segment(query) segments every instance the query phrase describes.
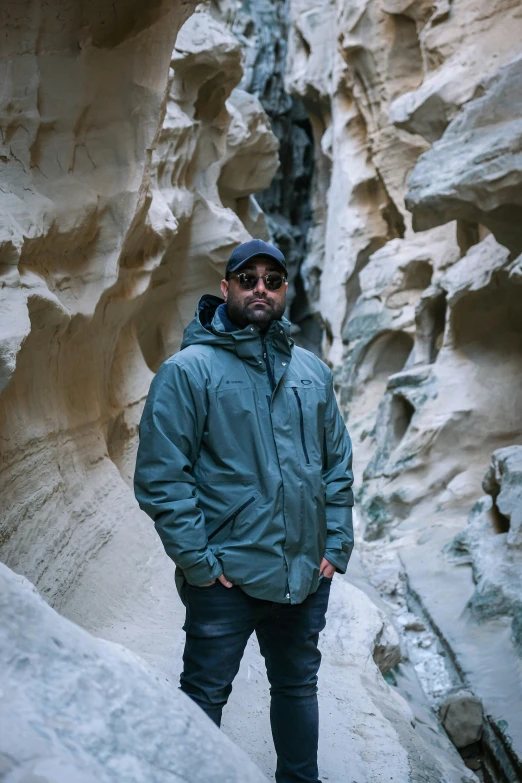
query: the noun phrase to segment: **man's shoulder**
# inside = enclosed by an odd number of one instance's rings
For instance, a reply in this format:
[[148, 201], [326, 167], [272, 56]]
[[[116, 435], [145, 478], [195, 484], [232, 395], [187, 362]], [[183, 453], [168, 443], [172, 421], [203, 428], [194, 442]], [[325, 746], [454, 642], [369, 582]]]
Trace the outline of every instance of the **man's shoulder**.
[[195, 375], [197, 378], [203, 369], [207, 374], [210, 363], [215, 359], [215, 350], [213, 346], [201, 344], [194, 344], [184, 348], [172, 355], [163, 362], [160, 369], [168, 373], [170, 369], [184, 371], [189, 375]]
[[174, 363], [183, 366], [189, 366], [202, 360], [210, 360], [215, 357], [215, 349], [212, 345], [200, 344], [193, 344], [183, 348], [166, 359], [165, 363], [171, 364]]
[[299, 346], [294, 345], [293, 350], [294, 358], [308, 368], [309, 368], [322, 377], [325, 383], [330, 383], [332, 380], [332, 372], [328, 365], [312, 352]]

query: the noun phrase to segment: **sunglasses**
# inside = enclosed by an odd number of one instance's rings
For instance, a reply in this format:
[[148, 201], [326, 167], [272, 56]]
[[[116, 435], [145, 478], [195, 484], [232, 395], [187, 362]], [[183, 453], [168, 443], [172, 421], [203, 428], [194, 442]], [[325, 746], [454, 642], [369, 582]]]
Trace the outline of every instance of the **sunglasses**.
[[262, 279], [267, 290], [271, 291], [275, 291], [280, 289], [286, 278], [277, 272], [268, 273], [263, 276], [257, 276], [256, 274], [247, 272], [243, 272], [231, 275], [236, 278], [241, 288], [245, 290], [253, 290], [256, 286], [259, 279]]

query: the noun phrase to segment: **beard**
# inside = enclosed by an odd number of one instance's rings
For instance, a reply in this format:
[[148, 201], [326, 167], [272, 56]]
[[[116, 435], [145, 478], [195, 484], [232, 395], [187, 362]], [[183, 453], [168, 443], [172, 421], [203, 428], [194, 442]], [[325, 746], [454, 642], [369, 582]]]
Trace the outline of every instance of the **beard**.
[[[237, 297], [229, 290], [227, 304], [227, 310], [229, 318], [243, 329], [247, 324], [255, 324], [264, 332], [274, 320], [279, 320], [284, 314], [286, 303], [286, 296], [279, 301], [267, 295], [252, 295], [245, 297]], [[265, 304], [253, 304], [256, 300], [262, 300]]]

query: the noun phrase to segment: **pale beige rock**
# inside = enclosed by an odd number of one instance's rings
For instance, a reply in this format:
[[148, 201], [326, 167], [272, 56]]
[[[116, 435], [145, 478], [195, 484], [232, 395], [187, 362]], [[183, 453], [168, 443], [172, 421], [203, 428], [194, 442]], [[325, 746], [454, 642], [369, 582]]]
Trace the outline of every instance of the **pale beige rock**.
[[[408, 179], [418, 159], [443, 132], [465, 102], [476, 96], [482, 82], [521, 52], [522, 15], [518, 3], [444, 2], [365, 0], [354, 4], [338, 0], [323, 5], [315, 0], [293, 0], [290, 4], [292, 22], [287, 79], [288, 90], [304, 98], [316, 135], [316, 169], [313, 199], [314, 219], [303, 274], [311, 304], [325, 328], [323, 352], [331, 363], [338, 366], [343, 357], [342, 330], [360, 290], [358, 274], [374, 250], [393, 238], [410, 236], [411, 218], [404, 205]], [[480, 209], [453, 211], [450, 202], [442, 220], [428, 217], [434, 201], [429, 202], [415, 227], [424, 229], [459, 217], [482, 222]], [[451, 183], [451, 173], [446, 171], [442, 154], [431, 174], [423, 168], [417, 184], [429, 194], [431, 179]], [[474, 182], [477, 201], [486, 198], [488, 188]], [[503, 186], [506, 192], [513, 175], [507, 175]], [[462, 187], [461, 202], [468, 198]]]
[[313, 197], [314, 221], [302, 274], [312, 306], [325, 325], [324, 354], [333, 365], [340, 364], [343, 356], [342, 330], [359, 291], [358, 275], [374, 251], [392, 239], [411, 235], [411, 218], [403, 207], [408, 177], [418, 157], [429, 146], [425, 140], [394, 127], [387, 116], [394, 97], [421, 85], [424, 74], [415, 21], [401, 13], [397, 14], [380, 2], [368, 0], [356, 6], [338, 0], [325, 6], [312, 0], [293, 0], [290, 4], [292, 19], [287, 79], [288, 90], [304, 98], [314, 130], [316, 146], [316, 167]]
[[[0, 544], [2, 559], [35, 581], [43, 596], [54, 606], [89, 629], [125, 642], [128, 611], [136, 634], [142, 630], [153, 659], [169, 644], [172, 574], [151, 523], [137, 508], [131, 487], [139, 415], [154, 369], [176, 349], [200, 292], [217, 292], [227, 256], [234, 245], [249, 237], [247, 225], [266, 232], [251, 193], [264, 185], [277, 165], [277, 144], [258, 101], [233, 91], [242, 74], [239, 42], [214, 20], [199, 11], [183, 26], [195, 3], [151, 3], [146, 10], [129, 2], [115, 6], [98, 2], [81, 15], [61, 16], [61, 28], [50, 5], [42, 16], [31, 11], [35, 30], [29, 31], [14, 3], [3, 11], [10, 38], [19, 35], [3, 64], [4, 82], [2, 119], [5, 165], [2, 184], [0, 340], [1, 500]], [[175, 708], [168, 740], [177, 721], [184, 740], [172, 746], [168, 773], [156, 762], [157, 746], [143, 750], [144, 735], [102, 723], [120, 703], [129, 717], [134, 696], [122, 686], [124, 668], [142, 696], [133, 703], [137, 714], [166, 715], [161, 700], [179, 696], [174, 685], [151, 687], [152, 674], [143, 676], [107, 648], [97, 659], [92, 649], [93, 683], [105, 673], [113, 685], [89, 714], [86, 684], [70, 694], [68, 719], [74, 735], [80, 722], [94, 743], [114, 742], [109, 766], [89, 757], [76, 737], [76, 760], [56, 736], [43, 745], [23, 721], [1, 732], [20, 781], [31, 775], [50, 781], [144, 779], [234, 777], [262, 777], [210, 727], [193, 705]], [[67, 635], [73, 648], [67, 651], [70, 678], [82, 679], [72, 663], [96, 644], [65, 626], [50, 610], [32, 623], [31, 651], [42, 699], [39, 703], [35, 685], [9, 694], [33, 726], [63, 709], [65, 682], [51, 682], [53, 643], [45, 634]], [[240, 172], [241, 192], [233, 192], [235, 211], [221, 201], [219, 179], [226, 163]], [[23, 635], [28, 621], [12, 600], [2, 630]], [[176, 749], [187, 755], [187, 728], [196, 712], [194, 751], [188, 753], [196, 771], [184, 770]], [[159, 590], [166, 600], [155, 617], [140, 610], [153, 590]], [[12, 636], [1, 644], [1, 654], [11, 659], [17, 640]], [[13, 736], [26, 740], [14, 748]], [[8, 720], [6, 700], [1, 719]], [[262, 166], [251, 165], [258, 155]]]
[[[315, 131], [316, 165], [313, 199], [314, 221], [303, 271], [310, 304], [324, 328], [323, 355], [335, 368], [336, 382], [353, 441], [363, 559], [376, 586], [404, 613], [409, 607], [405, 583], [412, 587], [414, 603], [433, 624], [410, 645], [415, 668], [434, 704], [445, 692], [473, 682], [497, 733], [485, 732], [485, 740], [494, 755], [499, 742], [511, 748], [502, 717], [502, 697], [521, 700], [517, 677], [497, 675], [496, 655], [504, 673], [517, 670], [515, 646], [522, 637], [520, 619], [506, 617], [472, 632], [488, 663], [472, 652], [463, 615], [474, 605], [471, 572], [449, 565], [441, 551], [463, 527], [480, 490], [480, 482], [493, 451], [522, 443], [520, 262], [509, 260], [520, 252], [520, 67], [522, 16], [519, 2], [388, 0], [335, 1], [291, 0], [292, 26], [287, 86], [305, 100]], [[460, 682], [433, 642], [441, 637], [468, 679]], [[514, 707], [507, 722], [515, 727], [517, 759], [522, 758], [520, 723]], [[501, 573], [518, 574], [520, 564], [514, 547]], [[495, 563], [503, 547], [496, 540]], [[488, 552], [489, 536], [480, 551]]]
[[[214, 19], [200, 10], [183, 25], [171, 57], [174, 36], [192, 8], [160, 4], [142, 30], [127, 30], [122, 8], [122, 37], [117, 49], [98, 47], [83, 29], [82, 48], [51, 51], [38, 89], [25, 96], [12, 66], [7, 71], [4, 115], [11, 137], [4, 180], [12, 213], [5, 213], [7, 266], [0, 295], [10, 304], [2, 311], [2, 386], [2, 515], [0, 541], [3, 559], [32, 578], [49, 601], [87, 626], [118, 610], [101, 605], [103, 590], [115, 600], [126, 589], [123, 574], [139, 571], [143, 520], [130, 489], [139, 415], [153, 372], [177, 347], [200, 293], [217, 292], [225, 261], [234, 245], [250, 237], [248, 227], [266, 235], [263, 217], [250, 194], [267, 184], [277, 165], [277, 144], [258, 100], [233, 89], [241, 77], [241, 49], [236, 39]], [[100, 591], [92, 606], [80, 598], [96, 584]], [[111, 559], [116, 553], [121, 572], [115, 572]], [[238, 173], [236, 190], [227, 167]]]
[[[430, 142], [437, 140], [465, 103], [475, 96], [482, 81], [492, 75], [520, 53], [520, 41], [522, 37], [522, 16], [520, 5], [515, 2], [493, 4], [486, 1], [462, 0], [458, 2], [437, 3], [432, 16], [420, 27], [418, 17], [419, 42], [425, 73], [422, 85], [416, 90], [403, 94], [395, 100], [390, 109], [390, 119], [396, 125], [423, 136]], [[416, 19], [418, 2], [401, 12]]]
[[473, 570], [474, 590], [468, 603], [472, 615], [482, 622], [505, 615], [511, 619], [512, 640], [519, 653], [522, 648], [521, 622], [522, 618], [522, 564], [519, 551], [522, 546], [521, 524], [522, 520], [521, 505], [522, 483], [522, 446], [517, 445], [499, 449], [493, 453], [491, 463], [483, 480], [483, 489], [489, 494], [477, 500], [470, 512], [467, 525], [446, 548], [447, 555], [457, 564], [469, 563]]
[[361, 474], [375, 453], [377, 436], [388, 442], [391, 434], [386, 430], [384, 434], [375, 431], [375, 415], [391, 379], [409, 368], [431, 362], [433, 357], [440, 348], [444, 329], [444, 305], [441, 319], [436, 307], [433, 315], [425, 303], [426, 292], [434, 291], [437, 298], [441, 292], [431, 283], [459, 259], [459, 248], [445, 227], [406, 239], [394, 239], [373, 254], [365, 268], [359, 273], [359, 284], [362, 291], [344, 328], [343, 336], [350, 350], [339, 376], [341, 403], [348, 408], [350, 431], [354, 440], [354, 455], [357, 473]]
[[482, 734], [483, 720], [482, 703], [471, 693], [462, 691], [447, 698], [440, 706], [440, 714], [443, 725], [457, 748], [463, 748], [480, 740]]
[[[495, 451], [499, 474], [502, 453], [520, 448], [522, 405], [520, 381], [522, 370], [522, 300], [519, 277], [506, 249], [489, 235], [456, 261], [456, 246], [448, 248], [431, 263], [432, 277], [428, 282], [427, 253], [409, 259], [417, 273], [424, 268], [426, 290], [406, 289], [406, 304], [398, 308], [409, 262], [399, 254], [392, 264], [393, 242], [375, 253], [360, 277], [362, 290], [344, 332], [353, 349], [338, 376], [354, 442], [355, 461], [364, 482], [359, 507], [364, 519], [364, 535], [372, 544], [361, 547], [368, 571], [377, 582], [381, 577], [377, 551], [391, 547], [399, 556], [415, 596], [432, 620], [438, 637], [445, 637], [467, 678], [463, 681], [456, 680], [428, 638], [433, 653], [414, 664], [427, 690], [437, 701], [446, 691], [472, 684], [475, 693], [500, 730], [496, 738], [485, 734], [488, 745], [494, 754], [506, 720], [512, 733], [502, 741], [516, 736], [515, 753], [520, 757], [520, 722], [515, 704], [521, 697], [518, 678], [505, 675], [515, 671], [520, 640], [519, 595], [522, 566], [518, 549], [507, 544], [518, 536], [518, 522], [509, 533], [495, 515], [487, 509], [472, 514], [466, 548], [472, 559], [447, 561], [441, 552], [465, 526], [469, 510], [475, 503], [490, 453]], [[399, 584], [399, 566], [391, 564], [385, 583]], [[517, 499], [507, 482], [505, 495], [511, 516]], [[460, 563], [472, 562], [475, 585]], [[404, 245], [403, 252], [409, 248], [409, 240], [394, 240]], [[474, 634], [474, 645], [468, 646], [470, 633]], [[510, 708], [504, 709], [508, 692]]]

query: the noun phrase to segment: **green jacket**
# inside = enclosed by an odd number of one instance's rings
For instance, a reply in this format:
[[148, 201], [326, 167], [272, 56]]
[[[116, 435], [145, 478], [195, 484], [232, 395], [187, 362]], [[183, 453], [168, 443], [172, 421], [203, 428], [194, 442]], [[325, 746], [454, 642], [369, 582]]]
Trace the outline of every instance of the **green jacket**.
[[185, 331], [181, 351], [164, 362], [152, 382], [140, 425], [140, 439], [135, 476], [135, 493], [140, 506], [154, 521], [167, 553], [177, 565], [176, 580], [179, 591], [185, 578], [191, 585], [205, 584], [223, 573], [251, 596], [281, 603], [300, 603], [318, 588], [320, 563], [323, 555], [344, 574], [353, 547], [351, 442], [334, 396], [331, 370], [314, 355], [292, 343], [286, 318], [272, 323], [264, 338], [255, 324], [232, 331], [221, 300], [211, 295], [201, 298], [196, 316]]

